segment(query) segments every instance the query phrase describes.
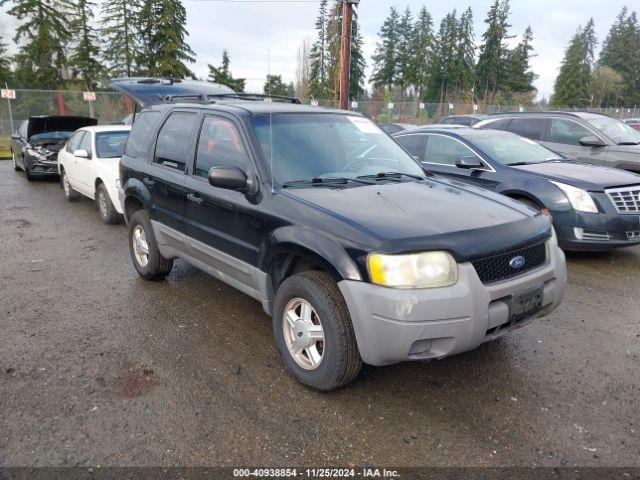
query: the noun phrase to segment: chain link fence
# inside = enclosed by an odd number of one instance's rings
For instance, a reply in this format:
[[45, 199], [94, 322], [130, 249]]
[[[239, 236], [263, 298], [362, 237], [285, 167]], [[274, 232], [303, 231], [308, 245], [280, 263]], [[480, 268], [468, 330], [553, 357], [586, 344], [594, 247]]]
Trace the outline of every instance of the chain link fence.
[[[7, 137], [18, 128], [20, 122], [34, 115], [79, 115], [97, 117], [100, 124], [118, 123], [133, 112], [133, 103], [125, 96], [116, 92], [95, 92], [95, 101], [85, 101], [82, 91], [27, 90], [16, 90], [16, 99], [11, 101], [10, 108], [7, 99], [0, 100], [0, 138]], [[527, 111], [541, 111], [550, 109], [541, 105], [523, 106], [508, 106], [477, 104], [421, 103], [421, 102], [363, 100], [350, 103], [351, 110], [360, 112], [378, 123], [394, 123], [427, 124], [439, 122], [442, 117], [457, 114], [486, 114], [498, 112]], [[565, 109], [569, 110], [597, 112], [623, 119], [640, 116], [640, 108], [619, 108], [612, 107], [589, 109]], [[320, 100], [312, 103], [324, 107], [336, 108], [336, 102], [332, 100]]]

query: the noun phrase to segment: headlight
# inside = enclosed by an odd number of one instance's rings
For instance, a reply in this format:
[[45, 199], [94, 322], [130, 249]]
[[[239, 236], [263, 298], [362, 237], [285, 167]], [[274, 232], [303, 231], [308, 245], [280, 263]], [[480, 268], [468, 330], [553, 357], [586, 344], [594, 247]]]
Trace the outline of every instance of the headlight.
[[31, 148], [28, 148], [27, 150], [27, 154], [36, 158], [39, 160], [46, 160], [46, 157], [39, 152]]
[[368, 258], [368, 267], [372, 283], [390, 287], [403, 288], [431, 288], [451, 286], [457, 282], [458, 270], [457, 264], [449, 253], [436, 251], [413, 254], [397, 255], [370, 254]]
[[598, 210], [590, 194], [585, 190], [559, 182], [550, 181], [560, 189], [561, 189], [568, 199], [571, 205], [576, 211], [598, 213]]

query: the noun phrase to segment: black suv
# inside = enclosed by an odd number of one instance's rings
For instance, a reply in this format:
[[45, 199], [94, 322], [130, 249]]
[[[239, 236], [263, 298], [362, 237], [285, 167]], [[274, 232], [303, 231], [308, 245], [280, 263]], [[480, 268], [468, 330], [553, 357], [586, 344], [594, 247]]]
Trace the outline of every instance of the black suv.
[[323, 391], [345, 384], [357, 375], [363, 362], [381, 365], [407, 360], [441, 358], [476, 347], [553, 310], [560, 303], [566, 279], [565, 262], [547, 217], [523, 205], [493, 193], [429, 176], [404, 150], [374, 124], [357, 113], [301, 106], [294, 101], [250, 101], [251, 96], [226, 94], [201, 96], [201, 103], [166, 103], [149, 106], [137, 116], [122, 159], [121, 196], [129, 231], [129, 244], [134, 267], [143, 278], [157, 281], [170, 273], [174, 257], [186, 260], [261, 302], [265, 311], [272, 315], [274, 337], [287, 369], [303, 383]]

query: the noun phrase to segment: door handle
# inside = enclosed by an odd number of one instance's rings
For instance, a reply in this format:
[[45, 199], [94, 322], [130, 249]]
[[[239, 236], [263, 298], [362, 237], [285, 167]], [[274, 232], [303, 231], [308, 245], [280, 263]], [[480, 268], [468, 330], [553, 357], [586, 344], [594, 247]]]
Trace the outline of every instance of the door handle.
[[191, 202], [196, 205], [199, 205], [203, 203], [204, 199], [194, 194], [188, 194], [187, 197], [187, 199]]
[[151, 178], [146, 177], [142, 180], [145, 185], [150, 188], [154, 186], [155, 185], [155, 181], [150, 179]]

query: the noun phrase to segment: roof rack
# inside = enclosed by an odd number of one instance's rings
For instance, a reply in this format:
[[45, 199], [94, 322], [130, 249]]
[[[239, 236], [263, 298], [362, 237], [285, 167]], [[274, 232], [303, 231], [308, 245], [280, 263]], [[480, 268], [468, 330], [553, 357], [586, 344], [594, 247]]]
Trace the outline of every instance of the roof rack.
[[167, 95], [162, 98], [165, 103], [184, 102], [213, 103], [217, 100], [233, 99], [251, 101], [277, 102], [297, 104], [302, 104], [299, 98], [286, 96], [248, 93], [223, 93], [221, 94], [185, 94]]

